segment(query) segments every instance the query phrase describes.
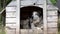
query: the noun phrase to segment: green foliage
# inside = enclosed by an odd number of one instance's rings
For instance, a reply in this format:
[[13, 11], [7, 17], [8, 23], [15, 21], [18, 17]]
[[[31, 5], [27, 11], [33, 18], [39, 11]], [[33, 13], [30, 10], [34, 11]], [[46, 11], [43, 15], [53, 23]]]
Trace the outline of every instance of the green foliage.
[[60, 34], [60, 31], [57, 33]]
[[58, 16], [58, 25], [57, 23], [58, 29], [58, 34], [60, 34], [60, 16]]
[[2, 20], [3, 22], [2, 17], [4, 16], [0, 15], [0, 34], [6, 34], [5, 29], [5, 27], [1, 25], [3, 25], [3, 24]]
[[[0, 11], [3, 9], [13, 0], [0, 0]], [[4, 8], [3, 8], [3, 7], [4, 7]]]
[[6, 5], [7, 5], [13, 0], [6, 0]]
[[50, 0], [53, 5], [56, 5], [57, 1], [58, 0]]
[[0, 22], [0, 24], [2, 20], [1, 19], [2, 18], [0, 14]]

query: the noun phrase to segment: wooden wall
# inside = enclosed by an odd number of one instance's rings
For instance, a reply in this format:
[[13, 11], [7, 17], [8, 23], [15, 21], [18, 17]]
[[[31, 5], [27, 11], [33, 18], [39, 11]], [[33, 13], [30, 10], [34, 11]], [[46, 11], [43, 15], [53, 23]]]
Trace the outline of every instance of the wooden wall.
[[[46, 13], [47, 11], [46, 17], [47, 15], [46, 19], [47, 17], [47, 27], [46, 25], [47, 29], [47, 34], [57, 34], [57, 18], [58, 20], [57, 11], [58, 9], [55, 7], [51, 5], [47, 5], [47, 9]], [[16, 8], [13, 4], [13, 6], [7, 6], [6, 9], [6, 34], [16, 34], [16, 29], [17, 31], [16, 26]], [[32, 31], [33, 32], [32, 30], [20, 30], [22, 34], [28, 34], [28, 31]], [[34, 5], [36, 6], [44, 8], [42, 5], [43, 3], [40, 4], [39, 2], [42, 2], [40, 1], [36, 4], [38, 5]], [[35, 28], [35, 32], [32, 34], [35, 34], [37, 30]], [[37, 31], [40, 32], [40, 30]], [[22, 3], [22, 5], [23, 5], [23, 4]], [[25, 5], [24, 4], [24, 6], [25, 6]], [[44, 15], [43, 14], [43, 16], [44, 16]], [[44, 31], [43, 30], [43, 32], [44, 32]], [[23, 33], [24, 32], [26, 33]]]
[[16, 34], [16, 12], [15, 8], [17, 7], [6, 7], [6, 31], [7, 33], [5, 34]]

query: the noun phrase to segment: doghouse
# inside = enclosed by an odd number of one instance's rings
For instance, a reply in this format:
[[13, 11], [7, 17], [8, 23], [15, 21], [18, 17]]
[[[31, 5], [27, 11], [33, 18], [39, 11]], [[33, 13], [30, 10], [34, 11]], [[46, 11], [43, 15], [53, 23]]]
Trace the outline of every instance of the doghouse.
[[[52, 5], [51, 2], [49, 0], [46, 2], [46, 0], [22, 0], [20, 1], [21, 3], [19, 3], [19, 0], [16, 1], [12, 1], [7, 5], [7, 7], [6, 7], [6, 34], [57, 34], [57, 19], [58, 19], [57, 12], [58, 11], [58, 8]], [[33, 22], [35, 23], [36, 22], [37, 23], [36, 21], [33, 21], [33, 19], [32, 19], [32, 15], [34, 11], [38, 12], [40, 16], [39, 16], [39, 21], [41, 16], [42, 18], [40, 22], [38, 22], [39, 25], [38, 25], [39, 27], [34, 27], [34, 25], [32, 25], [33, 24]], [[35, 16], [36, 17], [37, 14]], [[40, 23], [42, 23], [42, 25]], [[19, 6], [20, 6], [20, 7]], [[32, 22], [32, 23], [31, 23]], [[31, 26], [32, 25], [32, 26]]]

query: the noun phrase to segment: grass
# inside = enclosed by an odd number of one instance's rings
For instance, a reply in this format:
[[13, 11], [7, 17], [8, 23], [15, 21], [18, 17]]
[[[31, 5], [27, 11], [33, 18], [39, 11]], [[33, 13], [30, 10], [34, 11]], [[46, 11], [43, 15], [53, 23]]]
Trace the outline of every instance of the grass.
[[60, 34], [60, 17], [59, 15], [58, 24], [58, 34]]
[[5, 28], [0, 25], [0, 34], [6, 34], [5, 29], [4, 31]]
[[57, 33], [60, 34], [60, 31]]
[[0, 16], [0, 34], [6, 34], [5, 29], [4, 31], [5, 28], [1, 25], [3, 25], [2, 20], [1, 14]]
[[0, 34], [6, 34], [5, 31], [4, 32], [1, 28], [0, 30]]
[[1, 20], [0, 25], [0, 34], [6, 34], [5, 29], [5, 28], [1, 22], [2, 22]]

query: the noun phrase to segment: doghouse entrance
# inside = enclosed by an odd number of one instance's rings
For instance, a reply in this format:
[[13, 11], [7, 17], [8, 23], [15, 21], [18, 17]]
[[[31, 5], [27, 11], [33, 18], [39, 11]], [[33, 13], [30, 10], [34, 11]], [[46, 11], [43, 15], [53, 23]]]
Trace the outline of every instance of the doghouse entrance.
[[[34, 30], [34, 32], [37, 32], [35, 34], [37, 34], [40, 33], [40, 31], [43, 31], [43, 8], [37, 7], [37, 6], [26, 6], [26, 7], [23, 7], [19, 9], [22, 11], [20, 12], [20, 30], [21, 30], [21, 34], [24, 33], [24, 34], [26, 33], [27, 34], [29, 33], [30, 34], [31, 33], [31, 34], [34, 34], [33, 31]], [[22, 32], [24, 29], [25, 33], [24, 32]], [[38, 29], [40, 29], [39, 31]], [[29, 33], [29, 32], [31, 32]], [[34, 30], [35, 29], [35, 30]], [[28, 31], [29, 31], [29, 32]]]

